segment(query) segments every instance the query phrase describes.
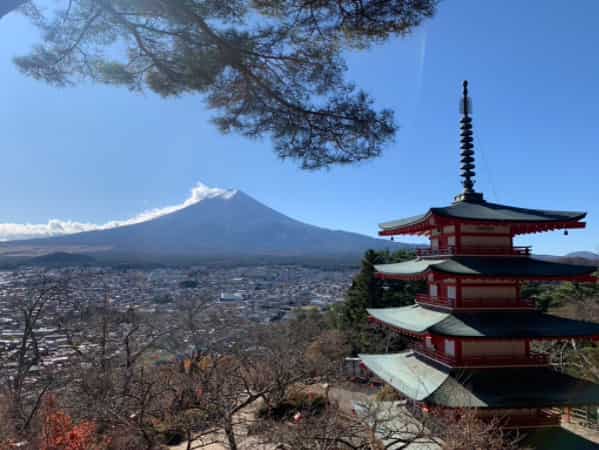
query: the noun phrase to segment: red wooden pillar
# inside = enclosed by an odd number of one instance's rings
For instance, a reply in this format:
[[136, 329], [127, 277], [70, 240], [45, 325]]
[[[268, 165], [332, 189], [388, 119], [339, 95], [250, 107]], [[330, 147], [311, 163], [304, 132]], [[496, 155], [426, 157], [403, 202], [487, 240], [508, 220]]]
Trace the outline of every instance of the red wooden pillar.
[[456, 360], [459, 365], [462, 365], [463, 361], [463, 356], [462, 343], [463, 343], [462, 339], [456, 339], [455, 350], [455, 356]]

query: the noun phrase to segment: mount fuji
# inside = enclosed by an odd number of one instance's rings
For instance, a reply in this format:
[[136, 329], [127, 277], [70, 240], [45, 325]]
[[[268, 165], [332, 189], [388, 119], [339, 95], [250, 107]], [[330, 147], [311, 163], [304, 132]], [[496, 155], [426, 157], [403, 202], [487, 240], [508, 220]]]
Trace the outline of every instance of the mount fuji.
[[58, 252], [93, 256], [97, 260], [129, 262], [175, 263], [210, 262], [226, 262], [244, 260], [270, 260], [283, 261], [331, 259], [340, 261], [347, 258], [354, 258], [353, 263], [368, 249], [380, 250], [385, 249], [394, 250], [414, 248], [413, 245], [392, 242], [350, 232], [326, 229], [300, 222], [270, 208], [241, 191], [229, 191], [224, 194], [211, 196], [177, 210], [146, 221], [116, 227], [45, 238], [0, 243], [0, 256], [24, 258]]

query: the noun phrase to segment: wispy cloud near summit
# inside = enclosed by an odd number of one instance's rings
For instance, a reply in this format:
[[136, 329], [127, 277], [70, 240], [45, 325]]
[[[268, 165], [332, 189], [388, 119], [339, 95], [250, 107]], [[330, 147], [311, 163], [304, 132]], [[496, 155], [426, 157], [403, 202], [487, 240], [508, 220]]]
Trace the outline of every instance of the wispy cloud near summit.
[[191, 190], [189, 197], [179, 204], [144, 211], [131, 218], [124, 220], [116, 220], [101, 224], [86, 223], [67, 220], [52, 219], [46, 224], [28, 224], [0, 223], [0, 241], [5, 241], [29, 239], [49, 237], [95, 230], [102, 230], [139, 223], [151, 220], [164, 215], [169, 214], [197, 203], [205, 199], [221, 197], [228, 200], [238, 191], [209, 187], [199, 182]]

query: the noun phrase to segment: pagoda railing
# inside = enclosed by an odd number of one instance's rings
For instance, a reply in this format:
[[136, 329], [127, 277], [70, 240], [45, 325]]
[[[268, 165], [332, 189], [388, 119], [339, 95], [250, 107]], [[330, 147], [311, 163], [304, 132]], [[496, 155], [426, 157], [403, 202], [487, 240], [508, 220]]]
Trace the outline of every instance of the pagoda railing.
[[464, 299], [460, 300], [439, 296], [432, 296], [425, 294], [416, 294], [416, 301], [419, 303], [435, 306], [450, 308], [464, 308], [487, 309], [507, 308], [514, 309], [535, 309], [536, 307], [534, 300], [530, 299], [522, 299], [518, 300], [512, 299]]
[[[560, 426], [562, 417], [561, 411], [555, 409], [544, 409], [538, 409], [532, 414], [510, 414], [500, 410], [487, 410], [483, 413], [479, 410], [476, 416], [477, 419], [486, 423], [492, 423], [502, 429], [526, 428], [549, 427]], [[446, 408], [433, 405], [429, 405], [422, 402], [412, 402], [410, 401], [406, 403], [406, 407], [414, 417], [421, 419], [428, 414], [434, 414], [438, 416], [443, 416], [451, 418], [455, 418], [456, 411], [451, 408]]]
[[415, 343], [414, 350], [418, 353], [437, 361], [441, 362], [453, 367], [474, 367], [503, 366], [542, 366], [550, 364], [548, 356], [544, 354], [532, 353], [525, 355], [489, 355], [463, 356], [459, 358], [438, 351], [427, 347], [422, 343]]
[[559, 426], [561, 423], [561, 414], [548, 410], [544, 409], [539, 411], [534, 415], [524, 415], [518, 416], [514, 415], [501, 418], [499, 424], [501, 428], [524, 428], [547, 427]]
[[425, 344], [421, 343], [414, 343], [414, 349], [416, 353], [421, 354], [434, 360], [444, 363], [449, 366], [456, 367], [458, 366], [458, 362], [456, 358], [452, 356], [446, 354], [433, 349], [427, 348]]
[[416, 302], [420, 303], [424, 303], [429, 305], [447, 307], [454, 308], [456, 304], [456, 300], [450, 298], [438, 296], [432, 296], [425, 294], [416, 294], [415, 298]]
[[532, 250], [531, 246], [496, 247], [465, 247], [463, 246], [459, 248], [453, 246], [445, 248], [439, 248], [435, 249], [431, 248], [422, 248], [416, 249], [416, 256], [441, 256], [464, 255], [479, 255], [483, 256], [490, 255], [494, 256], [498, 255], [519, 256], [529, 256]]

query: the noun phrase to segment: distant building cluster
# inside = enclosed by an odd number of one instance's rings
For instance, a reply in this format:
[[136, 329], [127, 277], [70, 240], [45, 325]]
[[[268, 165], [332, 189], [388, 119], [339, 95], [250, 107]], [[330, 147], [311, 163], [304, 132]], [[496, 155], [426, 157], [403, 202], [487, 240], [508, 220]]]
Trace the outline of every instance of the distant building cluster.
[[[210, 309], [210, 314], [205, 314], [201, 331], [214, 339], [224, 339], [234, 343], [236, 338], [218, 335], [221, 331], [215, 322], [215, 317], [240, 317], [244, 323], [269, 323], [288, 319], [301, 309], [327, 310], [331, 305], [342, 301], [355, 271], [351, 269], [326, 270], [299, 266], [277, 266], [218, 267], [202, 266], [187, 268], [162, 268], [149, 270], [109, 268], [81, 268], [73, 267], [46, 271], [43, 276], [58, 279], [68, 279], [69, 288], [63, 301], [54, 304], [40, 320], [35, 331], [39, 341], [39, 369], [63, 367], [74, 350], [57, 325], [57, 318], [70, 313], [108, 304], [112, 308], [124, 313], [131, 310], [144, 314], [174, 317], [181, 312], [182, 305], [189, 301], [198, 301]], [[32, 283], [41, 276], [38, 268], [26, 268], [17, 272], [0, 271], [0, 353], [8, 357], [17, 350], [23, 335], [22, 313], [19, 308], [32, 293]], [[181, 349], [181, 353], [197, 350], [198, 344], [186, 339], [190, 348]], [[110, 337], [116, 341], [120, 338], [118, 333]], [[4, 370], [11, 370], [9, 361]]]

